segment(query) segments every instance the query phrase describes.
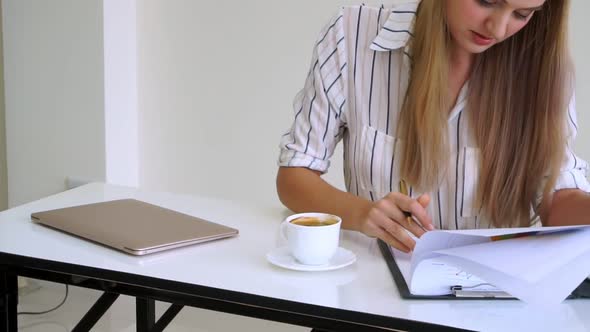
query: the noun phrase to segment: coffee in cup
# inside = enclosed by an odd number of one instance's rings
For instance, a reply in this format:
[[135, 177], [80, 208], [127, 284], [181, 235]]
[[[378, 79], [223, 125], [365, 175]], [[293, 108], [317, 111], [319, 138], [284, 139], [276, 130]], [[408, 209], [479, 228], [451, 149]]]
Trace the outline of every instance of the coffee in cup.
[[327, 264], [334, 255], [339, 246], [339, 242], [341, 223], [341, 218], [330, 214], [322, 213], [300, 213], [288, 217], [281, 225], [281, 232], [287, 241], [290, 253], [298, 262], [308, 265], [320, 265]]
[[311, 216], [305, 216], [294, 219], [290, 221], [291, 223], [302, 226], [327, 226], [335, 224], [339, 222], [339, 219], [336, 217], [332, 217], [328, 215], [326, 218], [315, 217]]

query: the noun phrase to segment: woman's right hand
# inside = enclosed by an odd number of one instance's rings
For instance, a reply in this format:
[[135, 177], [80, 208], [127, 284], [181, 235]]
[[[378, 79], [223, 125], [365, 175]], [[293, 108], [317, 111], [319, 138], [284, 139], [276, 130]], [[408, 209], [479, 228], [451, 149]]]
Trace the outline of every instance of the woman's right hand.
[[[426, 208], [430, 202], [430, 195], [424, 194], [416, 199], [407, 196], [397, 192], [392, 192], [383, 198], [371, 204], [361, 217], [360, 231], [369, 236], [378, 238], [399, 250], [406, 252], [414, 251], [415, 241], [408, 233], [408, 231], [418, 238], [422, 236], [425, 232], [422, 227], [427, 231], [434, 229], [431, 218], [426, 211]], [[414, 219], [413, 222], [408, 222], [405, 212], [410, 213]]]

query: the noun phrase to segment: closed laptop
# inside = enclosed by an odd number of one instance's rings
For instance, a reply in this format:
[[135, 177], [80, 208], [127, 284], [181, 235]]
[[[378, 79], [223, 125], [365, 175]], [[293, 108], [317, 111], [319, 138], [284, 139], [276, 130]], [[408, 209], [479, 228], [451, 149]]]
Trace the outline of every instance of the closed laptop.
[[34, 213], [30, 216], [35, 222], [120, 250], [133, 255], [143, 255], [185, 246], [234, 236], [238, 234], [238, 230], [233, 228], [134, 199], [118, 200], [82, 205]]

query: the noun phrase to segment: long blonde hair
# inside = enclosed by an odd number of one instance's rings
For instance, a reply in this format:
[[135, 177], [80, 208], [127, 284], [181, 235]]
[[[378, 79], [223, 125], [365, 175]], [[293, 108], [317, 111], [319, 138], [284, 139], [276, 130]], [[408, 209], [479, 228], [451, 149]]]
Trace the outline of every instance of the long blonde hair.
[[[496, 227], [527, 226], [531, 224], [531, 207], [537, 215], [536, 205], [538, 190], [543, 187], [543, 196], [548, 200], [558, 175], [566, 144], [566, 111], [572, 94], [573, 70], [567, 43], [569, 0], [547, 0], [542, 10], [536, 12], [525, 27], [509, 39], [476, 56], [470, 77], [467, 106], [470, 127], [481, 151], [478, 196], [481, 213], [488, 217]], [[412, 44], [412, 72], [398, 124], [403, 143], [400, 175], [424, 191], [435, 189], [446, 174], [450, 152], [447, 121], [450, 102], [448, 95], [449, 36], [443, 0], [422, 0], [418, 11]]]

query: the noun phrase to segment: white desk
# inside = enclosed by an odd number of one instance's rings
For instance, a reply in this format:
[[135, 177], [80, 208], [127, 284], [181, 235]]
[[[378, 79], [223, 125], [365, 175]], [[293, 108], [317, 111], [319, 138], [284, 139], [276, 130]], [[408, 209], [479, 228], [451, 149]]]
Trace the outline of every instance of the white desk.
[[[72, 279], [72, 274], [103, 282], [80, 284], [84, 286], [131, 295], [305, 326], [354, 331], [366, 326], [403, 330], [445, 330], [445, 326], [473, 330], [496, 331], [590, 331], [590, 300], [572, 300], [547, 310], [531, 307], [519, 301], [475, 301], [401, 300], [375, 240], [356, 233], [344, 232], [341, 245], [357, 254], [357, 262], [351, 266], [331, 272], [298, 272], [275, 267], [266, 261], [265, 254], [278, 245], [278, 225], [285, 216], [286, 210], [279, 206], [269, 207], [251, 206], [222, 200], [140, 191], [133, 189], [100, 184], [90, 184], [0, 213], [0, 271], [12, 278], [7, 269], [22, 275], [73, 283], [82, 278]], [[130, 197], [240, 229], [240, 236], [143, 257], [135, 257], [32, 223], [29, 215], [36, 211]], [[4, 310], [0, 322], [12, 314]], [[54, 272], [66, 276], [62, 278], [51, 277]]]

